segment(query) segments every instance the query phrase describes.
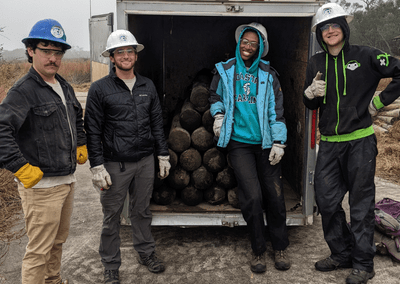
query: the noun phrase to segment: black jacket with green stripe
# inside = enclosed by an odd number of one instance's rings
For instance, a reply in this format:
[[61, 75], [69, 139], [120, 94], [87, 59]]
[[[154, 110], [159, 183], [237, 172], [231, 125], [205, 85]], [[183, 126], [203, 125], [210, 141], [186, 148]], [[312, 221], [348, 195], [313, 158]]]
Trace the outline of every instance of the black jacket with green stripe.
[[303, 100], [306, 107], [313, 110], [319, 109], [319, 129], [323, 140], [330, 141], [347, 141], [365, 137], [373, 133], [371, 116], [368, 110], [369, 103], [373, 97], [381, 78], [393, 78], [390, 84], [374, 100], [375, 108], [380, 109], [390, 104], [400, 96], [400, 61], [386, 53], [374, 48], [364, 46], [350, 45], [348, 41], [350, 32], [346, 20], [342, 17], [332, 19], [322, 24], [333, 22], [340, 24], [344, 34], [345, 42], [341, 52], [336, 56], [328, 54], [325, 44], [322, 40], [321, 25], [317, 26], [317, 39], [323, 51], [312, 56], [308, 63], [304, 91], [311, 83], [319, 70], [323, 74], [322, 78], [326, 83], [325, 96], [309, 100], [305, 95]]

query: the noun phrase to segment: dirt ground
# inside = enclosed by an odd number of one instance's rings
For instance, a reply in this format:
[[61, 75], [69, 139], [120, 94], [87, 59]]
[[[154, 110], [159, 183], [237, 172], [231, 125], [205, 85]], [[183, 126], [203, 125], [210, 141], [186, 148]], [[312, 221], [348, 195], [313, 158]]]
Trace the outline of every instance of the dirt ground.
[[[273, 263], [271, 246], [268, 242], [267, 272], [262, 274], [253, 274], [250, 270], [249, 264], [251, 248], [249, 238], [245, 227], [226, 228], [222, 227], [205, 227], [189, 228], [167, 227], [153, 227], [153, 231], [159, 256], [165, 261], [166, 271], [161, 274], [155, 274], [148, 272], [147, 268], [138, 264], [130, 235], [130, 227], [123, 226], [121, 231], [122, 241], [121, 249], [123, 262], [120, 271], [121, 283], [187, 283], [191, 284], [222, 283], [238, 284], [247, 283], [301, 284], [322, 283], [331, 284], [344, 282], [351, 269], [345, 269], [332, 272], [320, 272], [315, 270], [314, 262], [329, 255], [329, 250], [323, 238], [320, 216], [315, 216], [313, 225], [289, 228], [290, 245], [288, 249], [292, 262], [292, 266], [290, 270], [282, 272], [275, 269]], [[64, 247], [62, 275], [70, 279], [70, 283], [79, 284], [102, 283], [102, 275], [103, 269], [98, 252], [100, 230], [102, 218], [101, 207], [98, 194], [91, 186], [91, 175], [88, 163], [79, 166], [76, 173], [78, 178], [70, 235]], [[11, 243], [10, 250], [0, 267], [0, 284], [16, 284], [21, 283], [20, 272], [22, 259], [27, 241], [27, 236]], [[392, 284], [399, 283], [400, 275], [400, 263], [393, 262], [389, 257], [377, 255], [375, 259], [375, 266], [376, 276], [367, 283], [376, 284]], [[400, 186], [377, 178], [377, 201], [387, 196], [400, 201]], [[344, 202], [345, 210], [348, 211], [348, 204]], [[17, 228], [23, 226], [21, 221]]]

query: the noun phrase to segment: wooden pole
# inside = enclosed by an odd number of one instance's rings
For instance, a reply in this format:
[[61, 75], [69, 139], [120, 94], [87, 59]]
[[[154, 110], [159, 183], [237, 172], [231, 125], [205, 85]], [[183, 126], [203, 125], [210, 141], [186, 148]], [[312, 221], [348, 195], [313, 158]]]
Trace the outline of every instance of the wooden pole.
[[178, 114], [174, 116], [174, 117], [171, 124], [171, 129], [169, 134], [168, 141], [169, 148], [171, 148], [174, 152], [179, 153], [180, 153], [186, 150], [190, 147], [191, 141], [190, 133], [186, 130], [181, 127], [179, 119], [179, 114]]
[[379, 114], [378, 113], [377, 119], [378, 119], [387, 124], [388, 124], [392, 125], [394, 122], [398, 120], [398, 118], [393, 117], [383, 116]]
[[207, 131], [213, 134], [213, 127], [214, 119], [211, 115], [210, 110], [208, 109], [203, 113], [202, 120], [202, 124]]
[[194, 109], [194, 105], [189, 101], [186, 101], [183, 105], [181, 111], [179, 118], [180, 118], [180, 123], [181, 127], [185, 129], [190, 133], [194, 131], [196, 129], [201, 126], [202, 121], [202, 117], [201, 115], [198, 111]]
[[200, 83], [198, 84], [193, 86], [190, 97], [190, 102], [194, 105], [195, 109], [202, 113], [208, 109], [210, 107], [208, 99], [209, 99], [209, 92], [208, 87], [204, 84]]
[[193, 171], [197, 169], [201, 166], [202, 162], [202, 158], [200, 154], [197, 150], [193, 148], [190, 148], [186, 150], [180, 155], [179, 161], [180, 165], [184, 170], [189, 171]]
[[237, 186], [237, 182], [232, 168], [228, 167], [225, 167], [224, 169], [217, 174], [216, 181], [218, 185], [226, 189], [230, 189]]
[[207, 170], [204, 166], [202, 166], [197, 169], [191, 174], [191, 184], [198, 189], [203, 190], [207, 189], [208, 188], [212, 185], [213, 181], [213, 177], [212, 173]]
[[209, 132], [202, 126], [194, 131], [193, 132], [191, 136], [192, 146], [203, 153], [214, 146], [214, 142], [213, 139], [214, 135]]
[[225, 189], [217, 185], [215, 185], [211, 187], [204, 191], [204, 200], [213, 205], [217, 205], [222, 203], [225, 199], [226, 197], [226, 193]]
[[215, 147], [213, 147], [205, 152], [203, 156], [203, 163], [206, 168], [211, 172], [215, 173], [220, 172], [224, 168], [226, 163], [226, 159], [222, 152], [221, 152]]
[[190, 175], [183, 169], [179, 166], [177, 166], [174, 170], [170, 172], [169, 176], [167, 178], [168, 184], [173, 188], [180, 190], [184, 188], [189, 184], [190, 180]]
[[191, 185], [189, 185], [182, 190], [180, 195], [183, 203], [189, 206], [195, 206], [201, 203], [203, 199], [203, 192], [200, 190]]

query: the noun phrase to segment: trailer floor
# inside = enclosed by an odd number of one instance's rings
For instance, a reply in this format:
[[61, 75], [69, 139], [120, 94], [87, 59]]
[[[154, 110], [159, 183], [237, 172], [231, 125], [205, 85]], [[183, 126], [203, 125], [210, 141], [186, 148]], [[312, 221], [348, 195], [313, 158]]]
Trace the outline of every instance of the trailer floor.
[[[153, 213], [171, 213], [169, 212], [178, 213], [222, 213], [220, 212], [229, 213], [240, 213], [240, 209], [235, 208], [230, 205], [226, 199], [222, 204], [216, 205], [212, 205], [206, 202], [203, 202], [198, 205], [194, 206], [188, 206], [184, 204], [181, 200], [178, 199], [169, 205], [159, 205], [152, 202], [150, 208]], [[287, 212], [301, 213], [300, 199], [291, 188], [287, 181], [284, 179], [284, 192], [286, 207]]]

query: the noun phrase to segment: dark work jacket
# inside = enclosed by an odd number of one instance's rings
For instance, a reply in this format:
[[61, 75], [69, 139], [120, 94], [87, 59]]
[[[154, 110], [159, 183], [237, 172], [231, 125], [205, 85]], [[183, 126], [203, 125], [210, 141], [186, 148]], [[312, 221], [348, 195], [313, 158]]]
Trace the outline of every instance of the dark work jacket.
[[153, 82], [148, 78], [141, 76], [135, 72], [136, 82], [131, 92], [124, 82], [116, 76], [114, 68], [110, 74], [95, 82], [90, 87], [87, 100], [85, 114], [85, 127], [87, 135], [88, 144], [87, 144], [91, 168], [102, 164], [106, 161], [125, 162], [135, 162], [154, 153], [158, 156], [168, 156], [169, 154], [164, 135], [162, 113], [159, 99]]
[[59, 82], [63, 90], [68, 111], [68, 118], [66, 109], [60, 97], [42, 78], [32, 66], [26, 75], [14, 84], [3, 101], [0, 105], [0, 163], [2, 167], [7, 169], [14, 173], [27, 163], [40, 168], [44, 172], [44, 177], [68, 175], [75, 172], [77, 160], [76, 147], [87, 144], [83, 126], [82, 109], [80, 104], [76, 98], [73, 88], [60, 76], [56, 73], [56, 78]]

